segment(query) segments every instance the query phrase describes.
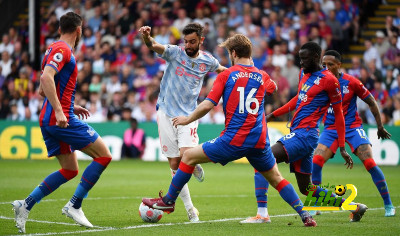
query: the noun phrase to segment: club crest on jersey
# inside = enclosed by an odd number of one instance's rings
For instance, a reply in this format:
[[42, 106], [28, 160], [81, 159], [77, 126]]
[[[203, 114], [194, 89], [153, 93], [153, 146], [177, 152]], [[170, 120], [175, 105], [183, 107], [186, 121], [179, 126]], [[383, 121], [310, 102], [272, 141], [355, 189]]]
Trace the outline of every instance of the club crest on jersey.
[[314, 81], [314, 84], [319, 85], [320, 83], [321, 78], [320, 77], [316, 77], [318, 78]]
[[302, 91], [307, 92], [310, 87], [309, 85], [305, 84], [303, 84], [301, 90]]
[[192, 62], [192, 68], [194, 68], [195, 64], [196, 63]]
[[348, 94], [349, 93], [348, 86], [343, 86], [343, 92], [344, 94]]
[[206, 65], [203, 63], [199, 65], [199, 69], [202, 73], [203, 72], [206, 70]]
[[63, 57], [62, 53], [56, 53], [53, 57], [53, 59], [57, 62], [61, 62], [63, 58]]

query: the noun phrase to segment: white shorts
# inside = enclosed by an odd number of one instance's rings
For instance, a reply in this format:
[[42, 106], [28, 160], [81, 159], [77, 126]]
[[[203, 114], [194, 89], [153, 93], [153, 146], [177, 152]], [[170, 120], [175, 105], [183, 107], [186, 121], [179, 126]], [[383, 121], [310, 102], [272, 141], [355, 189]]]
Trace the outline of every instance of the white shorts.
[[183, 147], [194, 147], [198, 145], [199, 141], [198, 134], [197, 136], [198, 121], [195, 121], [187, 125], [183, 126], [179, 125], [177, 128], [173, 127], [172, 118], [168, 116], [160, 109], [158, 109], [157, 114], [158, 131], [161, 147], [162, 152], [166, 157], [171, 158], [179, 157], [180, 153], [179, 149]]

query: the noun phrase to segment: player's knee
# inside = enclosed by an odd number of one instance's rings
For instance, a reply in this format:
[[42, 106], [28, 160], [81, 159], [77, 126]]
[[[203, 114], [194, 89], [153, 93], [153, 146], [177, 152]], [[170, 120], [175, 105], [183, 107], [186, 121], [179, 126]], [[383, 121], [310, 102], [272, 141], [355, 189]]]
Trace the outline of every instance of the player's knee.
[[363, 161], [363, 163], [367, 171], [368, 171], [374, 167], [376, 166], [376, 164], [373, 158], [367, 158], [367, 159]]
[[72, 179], [78, 175], [78, 170], [73, 170], [63, 169], [63, 168], [58, 171], [68, 180], [71, 180]]

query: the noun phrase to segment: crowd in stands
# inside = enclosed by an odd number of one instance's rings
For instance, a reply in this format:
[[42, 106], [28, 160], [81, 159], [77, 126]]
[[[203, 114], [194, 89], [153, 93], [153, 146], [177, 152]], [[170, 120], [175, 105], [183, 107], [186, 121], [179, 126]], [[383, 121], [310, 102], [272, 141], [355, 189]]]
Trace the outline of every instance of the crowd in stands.
[[[43, 56], [48, 45], [57, 40], [59, 18], [67, 12], [73, 11], [81, 15], [84, 20], [82, 38], [74, 53], [78, 61], [78, 80], [75, 103], [87, 108], [91, 113], [88, 122], [114, 121], [136, 119], [140, 122], [154, 122], [156, 103], [165, 62], [146, 47], [142, 41], [138, 29], [144, 25], [151, 26], [154, 39], [161, 44], [183, 44], [181, 30], [185, 25], [192, 22], [203, 24], [205, 40], [201, 49], [209, 52], [217, 58], [221, 65], [230, 67], [230, 62], [227, 52], [217, 45], [234, 33], [246, 34], [253, 42], [253, 59], [255, 66], [266, 71], [278, 85], [278, 93], [267, 99], [266, 112], [270, 112], [286, 103], [297, 91], [299, 68], [298, 51], [301, 45], [308, 41], [314, 41], [320, 44], [323, 50], [334, 49], [342, 53], [348, 52], [350, 43], [359, 41], [360, 30], [365, 28], [367, 18], [378, 5], [379, 1], [335, 0], [182, 0], [178, 1], [162, 0], [57, 0], [49, 7], [40, 7], [40, 50]], [[38, 93], [40, 71], [33, 70], [30, 64], [28, 50], [28, 22], [23, 18], [17, 27], [12, 27], [2, 37], [0, 48], [0, 119], [19, 121], [28, 120], [37, 121], [43, 99]], [[344, 71], [359, 78], [372, 93], [381, 107], [385, 124], [400, 124], [400, 39], [400, 8], [396, 17], [387, 16], [386, 27], [377, 33], [372, 40], [364, 40], [366, 48], [363, 58], [352, 57], [352, 68]], [[217, 105], [212, 112], [200, 121], [204, 123], [224, 123], [224, 116], [221, 105]], [[199, 98], [199, 103], [206, 97], [217, 74], [209, 73], [204, 82]], [[360, 103], [359, 109], [365, 123], [375, 124], [367, 106]]]

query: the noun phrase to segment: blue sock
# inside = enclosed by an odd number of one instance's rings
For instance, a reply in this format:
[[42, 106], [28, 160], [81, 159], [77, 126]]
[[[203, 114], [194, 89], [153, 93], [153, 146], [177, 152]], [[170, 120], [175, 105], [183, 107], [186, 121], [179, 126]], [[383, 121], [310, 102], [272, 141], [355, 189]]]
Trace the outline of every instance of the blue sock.
[[[331, 192], [331, 195], [329, 197], [333, 198], [337, 198], [340, 196], [338, 196], [334, 193], [333, 192], [335, 191], [324, 189], [318, 186], [313, 195], [314, 196], [319, 197], [320, 195], [321, 197], [320, 192], [325, 192], [325, 198], [327, 193], [328, 195], [328, 192]], [[346, 199], [344, 198], [343, 197], [339, 205], [337, 206], [340, 207], [341, 207], [343, 203]], [[351, 202], [353, 203], [349, 203], [349, 205], [353, 205], [355, 203]], [[333, 205], [336, 205], [336, 199], [335, 202]]]
[[391, 199], [389, 193], [388, 187], [383, 173], [379, 167], [377, 165], [369, 170], [369, 172], [371, 175], [372, 179], [376, 186], [383, 200], [385, 205], [392, 205]]
[[255, 193], [257, 201], [258, 208], [264, 207], [265, 209], [267, 206], [267, 195], [268, 191], [269, 183], [260, 172], [255, 172], [254, 178], [255, 186]]
[[164, 203], [169, 204], [173, 204], [176, 200], [179, 195], [180, 192], [185, 184], [189, 181], [191, 177], [195, 167], [186, 164], [181, 161], [178, 169], [176, 173], [171, 182], [167, 195], [164, 196], [163, 201]]
[[65, 178], [63, 174], [58, 170], [47, 176], [31, 193], [25, 200], [27, 204], [27, 209], [29, 210], [37, 203], [44, 197], [48, 195], [54, 191], [61, 185], [67, 182], [69, 179]]
[[314, 185], [318, 185], [321, 184], [322, 180], [322, 169], [325, 162], [324, 158], [323, 157], [319, 155], [315, 155], [313, 158], [313, 164], [312, 177], [312, 181]]
[[85, 170], [81, 178], [81, 180], [73, 196], [70, 201], [72, 202], [75, 209], [79, 209], [81, 207], [82, 201], [87, 195], [90, 189], [93, 187], [100, 177], [100, 176], [111, 160], [111, 158], [103, 157], [98, 157], [100, 158], [95, 158], [88, 166]]
[[292, 185], [285, 179], [283, 179], [278, 185], [276, 188], [283, 199], [301, 216], [303, 213], [307, 212], [301, 209], [303, 209], [303, 204], [298, 195], [295, 191]]

